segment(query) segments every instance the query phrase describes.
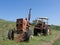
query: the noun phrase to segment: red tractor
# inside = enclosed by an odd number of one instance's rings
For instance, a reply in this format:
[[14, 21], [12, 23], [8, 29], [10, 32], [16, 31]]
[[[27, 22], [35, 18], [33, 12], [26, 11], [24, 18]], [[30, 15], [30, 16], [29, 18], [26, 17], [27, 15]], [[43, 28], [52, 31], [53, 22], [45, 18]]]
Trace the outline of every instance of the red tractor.
[[[20, 42], [23, 41], [29, 41], [30, 36], [31, 34], [31, 30], [29, 29], [30, 25], [30, 21], [29, 23], [31, 14], [30, 13], [31, 13], [31, 9], [30, 8], [29, 13], [28, 18], [25, 19], [21, 18], [16, 20], [16, 29], [9, 30], [8, 35], [8, 39], [12, 40], [17, 39], [15, 40], [19, 42], [20, 40]], [[14, 32], [15, 33], [17, 34], [15, 38]]]
[[37, 23], [34, 28], [34, 36], [36, 36], [40, 33], [42, 33], [44, 35], [48, 35], [52, 32], [51, 31], [48, 24], [48, 18], [39, 18], [37, 21]]

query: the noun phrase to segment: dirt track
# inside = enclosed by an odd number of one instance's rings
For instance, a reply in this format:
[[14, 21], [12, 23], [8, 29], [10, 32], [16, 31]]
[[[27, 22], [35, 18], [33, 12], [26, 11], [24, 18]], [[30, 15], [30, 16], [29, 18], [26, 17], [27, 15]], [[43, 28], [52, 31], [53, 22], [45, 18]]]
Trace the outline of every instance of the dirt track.
[[47, 42], [48, 41], [44, 41], [43, 40], [42, 45], [53, 45], [54, 42], [60, 38], [60, 34], [58, 33], [56, 34], [55, 34], [51, 40]]

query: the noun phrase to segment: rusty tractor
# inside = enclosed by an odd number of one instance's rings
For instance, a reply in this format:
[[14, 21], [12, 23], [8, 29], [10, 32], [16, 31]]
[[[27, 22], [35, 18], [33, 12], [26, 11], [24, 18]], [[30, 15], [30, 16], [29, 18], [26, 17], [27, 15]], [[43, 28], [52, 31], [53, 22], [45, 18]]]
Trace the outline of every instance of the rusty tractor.
[[[16, 29], [13, 29], [9, 30], [8, 35], [8, 39], [13, 40], [15, 39], [17, 42], [28, 41], [29, 41], [30, 36], [31, 34], [31, 30], [29, 29], [30, 25], [30, 21], [31, 13], [31, 9], [29, 9], [29, 13], [28, 18], [25, 19], [21, 18], [17, 19], [16, 22]], [[16, 33], [16, 36], [13, 34]]]
[[48, 18], [38, 18], [37, 23], [34, 28], [34, 29], [33, 33], [34, 31], [34, 36], [38, 36], [39, 33], [44, 35], [48, 35], [51, 34], [51, 31], [48, 24]]

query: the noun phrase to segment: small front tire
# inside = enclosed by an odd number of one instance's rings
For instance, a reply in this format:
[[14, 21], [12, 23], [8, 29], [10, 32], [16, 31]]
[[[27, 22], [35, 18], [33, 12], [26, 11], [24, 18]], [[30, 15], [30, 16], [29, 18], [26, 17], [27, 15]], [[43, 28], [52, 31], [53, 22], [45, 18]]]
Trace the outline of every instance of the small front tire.
[[14, 31], [13, 30], [9, 30], [8, 35], [8, 39], [13, 40], [14, 40]]

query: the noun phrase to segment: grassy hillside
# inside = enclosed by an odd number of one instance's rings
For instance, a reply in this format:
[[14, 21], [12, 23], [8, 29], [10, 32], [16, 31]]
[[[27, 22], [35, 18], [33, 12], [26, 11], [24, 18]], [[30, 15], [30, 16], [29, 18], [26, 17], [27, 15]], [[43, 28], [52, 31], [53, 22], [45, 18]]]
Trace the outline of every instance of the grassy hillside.
[[14, 28], [15, 26], [15, 22], [3, 20], [4, 19], [0, 19], [0, 39], [5, 39], [7, 36], [8, 30]]
[[[21, 42], [17, 43], [17, 42], [13, 40], [12, 42], [12, 40], [8, 40], [7, 37], [8, 30], [11, 29], [15, 28], [15, 22], [9, 21], [4, 20], [0, 19], [0, 45], [50, 45], [48, 44], [52, 45], [50, 44], [55, 42], [53, 41], [56, 41], [60, 34], [60, 31], [59, 30], [60, 26], [59, 28], [55, 28], [57, 27], [55, 26], [51, 26], [52, 34], [48, 36], [44, 36], [42, 35], [35, 37], [34, 35], [32, 39], [31, 37], [29, 42]], [[30, 29], [33, 31], [33, 28]]]
[[0, 30], [6, 30], [10, 28], [14, 28], [15, 26], [15, 22], [3, 20], [4, 19], [0, 19]]

